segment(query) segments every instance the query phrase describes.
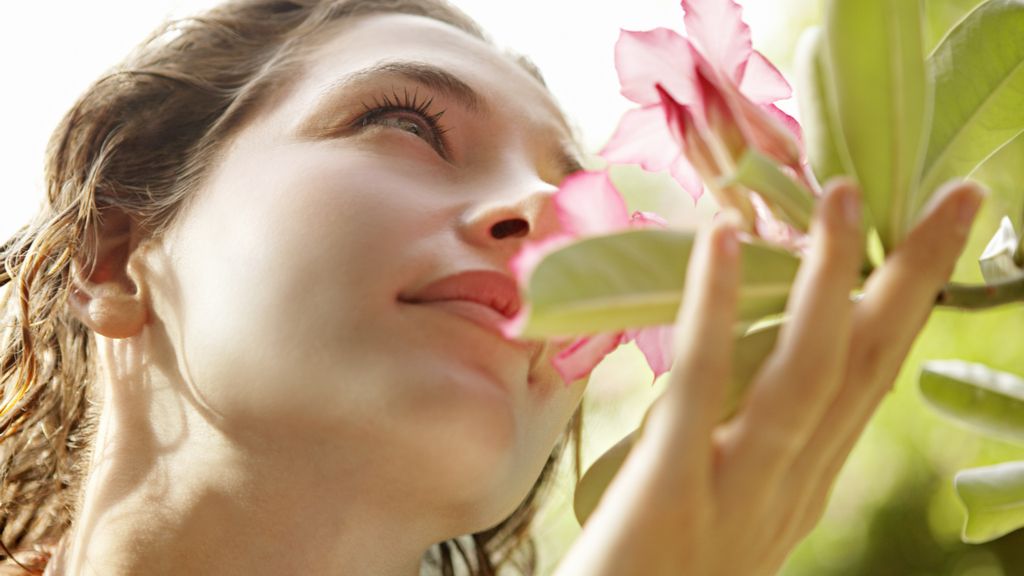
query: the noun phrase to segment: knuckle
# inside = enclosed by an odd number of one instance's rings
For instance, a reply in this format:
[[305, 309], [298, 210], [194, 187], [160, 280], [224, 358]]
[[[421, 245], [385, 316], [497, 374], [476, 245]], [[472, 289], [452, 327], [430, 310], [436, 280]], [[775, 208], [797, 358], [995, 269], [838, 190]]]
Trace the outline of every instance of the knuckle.
[[797, 418], [792, 414], [780, 410], [776, 410], [757, 420], [749, 419], [743, 431], [744, 443], [747, 449], [748, 456], [768, 461], [781, 462], [788, 462], [799, 453], [803, 446], [801, 439], [801, 419]]
[[785, 382], [788, 388], [802, 392], [812, 392], [820, 386], [822, 381], [831, 377], [833, 372], [835, 363], [830, 352], [824, 344], [823, 339], [814, 340], [804, 339], [799, 342], [790, 342], [777, 358], [778, 363], [773, 366], [774, 378]]

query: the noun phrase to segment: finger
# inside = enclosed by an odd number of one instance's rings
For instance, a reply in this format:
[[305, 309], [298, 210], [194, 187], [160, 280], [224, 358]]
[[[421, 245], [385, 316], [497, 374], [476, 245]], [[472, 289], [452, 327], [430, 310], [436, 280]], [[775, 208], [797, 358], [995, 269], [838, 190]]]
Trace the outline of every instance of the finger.
[[644, 435], [658, 428], [667, 441], [681, 445], [676, 453], [687, 457], [678, 459], [705, 462], [710, 446], [710, 433], [721, 411], [730, 371], [739, 287], [739, 243], [737, 238], [738, 218], [729, 211], [716, 220], [708, 231], [698, 238], [688, 265], [682, 304], [675, 325], [674, 341], [675, 345], [674, 362], [664, 396], [652, 410]]
[[788, 466], [806, 441], [834, 396], [844, 370], [849, 343], [849, 331], [852, 308], [850, 294], [857, 282], [863, 256], [860, 200], [858, 191], [852, 181], [840, 180], [832, 182], [818, 207], [812, 227], [812, 248], [798, 272], [787, 306], [789, 319], [783, 327], [775, 350], [757, 378], [757, 384], [751, 390], [748, 402], [735, 424], [739, 434], [737, 450], [753, 452], [752, 459], [739, 456], [738, 461], [760, 466], [755, 460], [767, 456], [778, 469]]
[[889, 389], [910, 348], [934, 307], [936, 297], [950, 277], [965, 244], [974, 218], [985, 194], [979, 185], [972, 183], [955, 183], [944, 186], [930, 208], [904, 241], [868, 281], [863, 299], [855, 309], [853, 337], [846, 380], [850, 384], [844, 389], [834, 413], [837, 417], [846, 416], [831, 424], [847, 421], [858, 422], [861, 416], [868, 417], [874, 406]]
[[958, 183], [943, 187], [930, 209], [904, 242], [868, 282], [864, 299], [854, 309], [851, 349], [843, 385], [826, 412], [817, 432], [793, 467], [794, 478], [813, 478], [817, 485], [809, 491], [823, 504], [834, 479], [896, 376], [909, 349], [932, 309], [935, 297], [949, 277], [966, 241], [972, 221], [984, 196], [980, 187], [970, 183]]

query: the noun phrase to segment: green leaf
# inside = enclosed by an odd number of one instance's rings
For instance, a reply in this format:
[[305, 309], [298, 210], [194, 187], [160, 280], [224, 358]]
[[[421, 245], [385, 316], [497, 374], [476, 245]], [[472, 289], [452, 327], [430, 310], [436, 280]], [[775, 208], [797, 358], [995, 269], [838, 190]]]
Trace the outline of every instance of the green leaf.
[[[526, 337], [563, 337], [674, 323], [680, 304], [687, 265], [693, 242], [693, 234], [676, 231], [645, 229], [585, 239], [547, 255], [536, 267], [527, 284], [527, 297], [530, 307], [522, 335]], [[782, 312], [800, 260], [791, 254], [762, 243], [743, 243], [741, 247], [741, 277], [739, 321], [748, 322]]]
[[725, 185], [740, 184], [759, 193], [780, 217], [804, 233], [808, 230], [814, 205], [813, 195], [804, 186], [783, 172], [775, 161], [750, 148], [744, 154], [737, 166], [736, 171]]
[[1008, 462], [992, 466], [963, 470], [955, 476], [954, 484], [958, 495], [966, 508], [967, 514], [961, 537], [965, 543], [985, 543], [1024, 526], [1024, 462]]
[[641, 432], [639, 427], [615, 444], [594, 461], [581, 478], [575, 489], [573, 504], [574, 512], [578, 522], [582, 526], [597, 507], [603, 495], [619, 470], [632, 449]]
[[920, 0], [828, 0], [826, 12], [826, 37], [828, 64], [842, 138], [840, 153], [847, 165], [846, 172], [855, 176], [862, 189], [867, 210], [886, 250], [891, 251], [901, 240], [913, 222], [918, 183], [925, 150], [932, 106], [931, 80], [926, 68], [922, 32], [922, 8]]
[[797, 88], [800, 96], [799, 103], [805, 144], [809, 162], [818, 180], [823, 183], [836, 176], [843, 174], [845, 170], [839, 151], [839, 141], [840, 133], [837, 124], [835, 104], [826, 66], [824, 38], [820, 27], [815, 27], [807, 30], [801, 38], [797, 48], [796, 64], [797, 70]]
[[922, 207], [932, 192], [947, 179], [967, 177], [987, 159], [1024, 132], [1024, 3], [1019, 0], [989, 0], [976, 8], [950, 32], [931, 55], [928, 62], [936, 86], [934, 116], [921, 183], [923, 194], [919, 195], [917, 208]]
[[[783, 320], [772, 320], [752, 329], [736, 341], [734, 350], [731, 376], [720, 420], [726, 420], [734, 414], [742, 398], [760, 367], [774, 348]], [[643, 429], [642, 425], [614, 445], [598, 458], [587, 470], [576, 487], [574, 498], [574, 512], [581, 526], [597, 507], [602, 496], [622, 465]]]
[[925, 399], [935, 410], [983, 432], [1012, 441], [1024, 442], [1024, 378], [1008, 373], [996, 371], [983, 365], [957, 360], [926, 361], [922, 367], [919, 382], [920, 389]]

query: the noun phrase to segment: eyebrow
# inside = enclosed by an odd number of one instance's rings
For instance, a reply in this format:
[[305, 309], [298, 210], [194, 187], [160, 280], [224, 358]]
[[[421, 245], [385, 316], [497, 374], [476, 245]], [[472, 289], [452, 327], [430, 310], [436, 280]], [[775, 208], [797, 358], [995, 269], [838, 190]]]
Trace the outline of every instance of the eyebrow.
[[381, 76], [393, 76], [417, 83], [449, 99], [456, 101], [468, 110], [476, 114], [486, 114], [489, 110], [486, 101], [470, 86], [454, 74], [434, 65], [421, 62], [402, 60], [390, 60], [378, 63], [349, 74], [327, 86], [326, 92], [333, 93], [337, 90], [344, 91], [354, 90], [365, 84], [371, 83]]
[[[395, 77], [419, 84], [442, 96], [457, 102], [474, 115], [487, 115], [491, 110], [486, 100], [471, 86], [454, 74], [438, 66], [423, 62], [408, 60], [386, 60], [351, 73], [331, 83], [322, 92], [326, 94], [345, 93], [358, 90], [363, 86], [377, 82], [380, 77]], [[575, 151], [576, 147], [561, 141], [556, 150], [556, 160], [559, 167], [566, 175], [585, 169]]]

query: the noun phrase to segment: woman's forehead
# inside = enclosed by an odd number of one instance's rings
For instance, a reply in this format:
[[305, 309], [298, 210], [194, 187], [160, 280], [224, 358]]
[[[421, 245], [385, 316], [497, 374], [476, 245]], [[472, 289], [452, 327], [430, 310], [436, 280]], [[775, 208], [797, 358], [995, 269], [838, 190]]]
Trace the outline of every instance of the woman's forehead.
[[570, 136], [561, 111], [546, 88], [522, 66], [486, 42], [448, 24], [426, 17], [404, 14], [374, 14], [350, 19], [331, 31], [308, 56], [305, 76], [300, 82], [304, 89], [322, 95], [335, 90], [377, 80], [413, 80], [429, 89], [461, 104], [472, 112], [486, 116], [501, 112], [524, 124], [532, 124]]

